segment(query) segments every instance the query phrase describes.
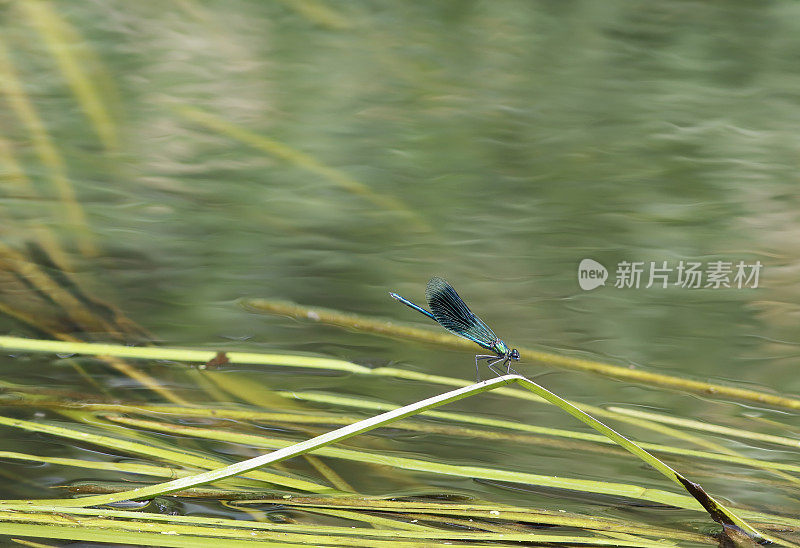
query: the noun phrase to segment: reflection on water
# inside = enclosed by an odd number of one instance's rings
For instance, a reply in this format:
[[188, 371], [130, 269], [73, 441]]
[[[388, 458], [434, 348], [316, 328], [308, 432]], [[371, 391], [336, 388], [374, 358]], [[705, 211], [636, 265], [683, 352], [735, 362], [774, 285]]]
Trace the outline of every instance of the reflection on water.
[[[6, 216], [3, 244], [29, 254], [45, 227], [67, 251], [57, 259], [83, 280], [103, 317], [128, 316], [165, 344], [314, 354], [471, 379], [472, 355], [282, 318], [250, 315], [233, 302], [240, 297], [270, 297], [434, 327], [388, 298], [389, 289], [418, 301], [430, 276], [443, 275], [510, 346], [535, 346], [549, 351], [760, 390], [796, 393], [799, 212], [797, 194], [799, 9], [792, 4], [753, 7], [747, 3], [672, 2], [643, 6], [614, 1], [601, 3], [475, 2], [393, 6], [321, 5], [311, 11], [289, 3], [186, 4], [181, 7], [80, 3], [57, 7], [67, 29], [49, 42], [33, 12], [7, 5], [3, 27], [6, 82], [12, 74], [25, 94], [6, 83], [1, 160], [9, 183], [0, 203]], [[547, 386], [569, 398], [596, 405], [615, 403], [784, 435], [792, 417], [765, 409], [561, 371], [541, 377]], [[758, 289], [659, 287], [580, 289], [576, 267], [588, 257], [612, 270], [621, 262], [762, 262]], [[238, 367], [233, 374], [276, 389], [319, 390], [408, 404], [436, 389], [415, 383], [303, 372], [292, 374]], [[36, 356], [6, 360], [6, 380], [103, 396], [133, 382], [91, 360], [81, 360], [92, 387], [67, 358], [56, 363]], [[522, 470], [566, 476], [562, 455], [538, 448], [520, 456], [518, 446], [457, 447], [441, 436], [386, 438], [384, 448], [478, 462], [512, 462]], [[4, 301], [42, 321], [36, 326], [9, 315], [2, 318], [4, 331], [38, 338], [54, 327], [53, 305], [17, 276], [8, 277]], [[577, 428], [573, 420], [544, 407], [510, 406], [501, 396], [487, 395], [452, 407], [554, 427]], [[570, 473], [667, 488], [666, 483], [615, 454], [595, 457], [592, 468]], [[142, 332], [109, 322], [103, 325], [66, 325], [101, 341], [113, 330], [124, 341], [141, 340]], [[161, 364], [150, 364], [148, 374], [192, 396], [193, 380]], [[497, 487], [455, 481], [440, 488], [515, 500]], [[40, 481], [49, 486], [83, 477], [80, 471], [56, 477], [43, 470]], [[753, 486], [746, 503], [759, 505], [775, 493]], [[725, 495], [725, 481], [710, 472], [703, 485]], [[544, 370], [521, 356], [520, 372], [538, 376]], [[387, 492], [365, 479], [364, 491]], [[69, 187], [80, 205], [69, 207]]]

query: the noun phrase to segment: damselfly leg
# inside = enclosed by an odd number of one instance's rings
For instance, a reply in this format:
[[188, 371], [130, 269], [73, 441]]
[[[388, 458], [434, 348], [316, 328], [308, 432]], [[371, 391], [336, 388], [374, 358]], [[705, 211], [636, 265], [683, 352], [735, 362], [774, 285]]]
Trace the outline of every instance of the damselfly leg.
[[480, 382], [479, 366], [478, 361], [485, 360], [489, 361], [494, 360], [498, 357], [495, 355], [475, 355], [476, 373], [476, 382]]
[[[513, 373], [516, 374], [520, 374], [510, 366], [510, 362], [511, 358], [508, 356], [504, 356], [498, 357], [494, 356], [493, 358], [498, 358], [493, 361], [490, 361], [487, 365], [497, 376], [501, 376]], [[494, 367], [501, 362], [500, 367], [505, 365], [507, 369], [506, 373], [503, 373]]]

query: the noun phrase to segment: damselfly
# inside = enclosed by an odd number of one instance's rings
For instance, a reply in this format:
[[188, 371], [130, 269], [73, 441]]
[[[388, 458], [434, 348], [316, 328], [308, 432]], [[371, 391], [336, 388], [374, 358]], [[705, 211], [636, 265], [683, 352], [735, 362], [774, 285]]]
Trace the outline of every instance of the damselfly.
[[475, 359], [477, 380], [480, 381], [479, 368], [479, 360], [487, 360], [488, 367], [498, 375], [502, 375], [494, 366], [499, 363], [507, 367], [507, 374], [514, 370], [510, 366], [510, 360], [517, 361], [521, 358], [517, 349], [511, 349], [479, 318], [473, 313], [453, 288], [443, 278], [435, 277], [428, 282], [426, 289], [426, 299], [431, 311], [427, 310], [391, 291], [390, 296], [408, 306], [434, 320], [450, 332], [474, 342], [485, 349], [492, 351], [494, 355], [476, 355]]

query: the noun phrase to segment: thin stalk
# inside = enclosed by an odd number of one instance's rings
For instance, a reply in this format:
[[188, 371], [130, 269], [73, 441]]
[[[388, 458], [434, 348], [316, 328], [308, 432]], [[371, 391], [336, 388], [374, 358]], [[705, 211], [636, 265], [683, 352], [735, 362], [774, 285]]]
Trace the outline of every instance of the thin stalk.
[[[785, 409], [800, 410], [800, 399], [785, 395], [769, 393], [683, 378], [584, 359], [554, 354], [516, 345], [524, 360], [567, 370], [587, 372], [621, 380], [700, 394], [707, 398], [737, 399]], [[474, 343], [453, 335], [435, 332], [371, 318], [331, 310], [307, 307], [285, 302], [261, 299], [245, 299], [240, 301], [243, 307], [254, 312], [275, 314], [368, 332], [414, 340], [453, 348], [474, 350]]]

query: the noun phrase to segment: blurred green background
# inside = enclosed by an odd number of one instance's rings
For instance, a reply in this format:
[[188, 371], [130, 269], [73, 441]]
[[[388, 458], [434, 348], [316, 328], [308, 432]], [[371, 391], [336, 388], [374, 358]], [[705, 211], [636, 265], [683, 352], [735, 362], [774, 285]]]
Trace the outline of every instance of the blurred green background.
[[[184, 2], [3, 2], [0, 112], [6, 179], [2, 241], [19, 249], [31, 238], [31, 227], [44, 224], [58, 234], [79, 273], [94, 277], [94, 289], [167, 345], [309, 353], [376, 365], [386, 364], [471, 379], [472, 355], [244, 311], [234, 302], [241, 297], [265, 297], [437, 327], [388, 297], [390, 289], [422, 304], [425, 284], [433, 274], [447, 278], [481, 317], [510, 344], [717, 382], [796, 394], [800, 389], [797, 372], [800, 223], [798, 189], [800, 134], [800, 4], [789, 2], [470, 1], [412, 2]], [[579, 289], [576, 266], [588, 256], [613, 269], [619, 261], [760, 261], [764, 264], [758, 289]], [[779, 416], [769, 410], [542, 368], [523, 358], [518, 369], [568, 398], [594, 404], [623, 403], [720, 422], [739, 416]], [[291, 375], [252, 369], [246, 373], [269, 387], [329, 390], [403, 403], [435, 392], [414, 383], [301, 373]], [[521, 411], [490, 395], [464, 406], [505, 417]], [[44, 368], [18, 372], [69, 386], [75, 372]], [[572, 420], [537, 407], [520, 418], [543, 423], [574, 426]], [[564, 462], [521, 459], [519, 469], [557, 473]], [[617, 479], [662, 485], [652, 472], [621, 469]], [[86, 229], [62, 199], [65, 186], [75, 191]], [[9, 161], [10, 154], [37, 192], [25, 190]], [[13, 320], [2, 319], [6, 332], [25, 333]], [[469, 462], [494, 458], [473, 447]], [[514, 448], [496, 448], [498, 461], [507, 458]]]

